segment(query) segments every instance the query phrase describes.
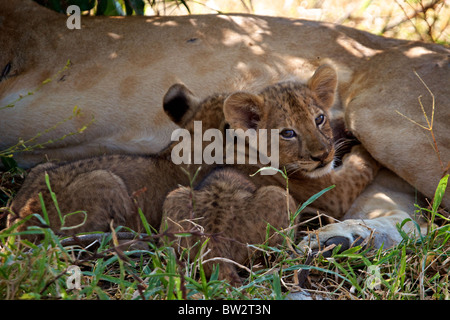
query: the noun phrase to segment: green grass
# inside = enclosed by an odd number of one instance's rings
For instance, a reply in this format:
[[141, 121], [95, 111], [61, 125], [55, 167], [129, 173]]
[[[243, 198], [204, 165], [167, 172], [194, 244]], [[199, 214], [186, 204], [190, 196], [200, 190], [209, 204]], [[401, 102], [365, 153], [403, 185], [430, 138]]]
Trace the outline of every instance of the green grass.
[[[95, 250], [89, 250], [76, 246], [64, 247], [60, 239], [49, 229], [33, 230], [43, 234], [44, 238], [41, 245], [37, 246], [26, 241], [14, 239], [19, 235], [14, 227], [1, 231], [0, 236], [1, 245], [0, 262], [0, 299], [7, 299], [159, 299], [243, 299], [257, 297], [261, 298], [280, 297], [281, 293], [279, 282], [273, 280], [273, 275], [254, 279], [245, 291], [232, 287], [225, 281], [218, 281], [218, 269], [207, 279], [198, 256], [192, 261], [177, 258], [173, 248], [169, 246], [159, 246], [152, 242], [146, 242], [148, 249], [122, 250], [121, 246], [113, 245], [114, 232], [101, 241]], [[67, 281], [71, 274], [67, 270], [73, 265], [78, 266], [82, 272], [80, 289], [67, 290]]]
[[[264, 253], [262, 261], [255, 258], [248, 266], [250, 272], [243, 270], [244, 281], [241, 287], [231, 287], [227, 281], [218, 280], [218, 269], [209, 278], [204, 273], [201, 252], [193, 257], [187, 248], [178, 256], [173, 248], [158, 241], [163, 235], [154, 233], [141, 213], [147, 236], [136, 235], [136, 239], [120, 245], [117, 239], [119, 232], [133, 232], [127, 228], [119, 227], [91, 245], [82, 243], [65, 246], [64, 241], [49, 228], [35, 227], [20, 232], [16, 231], [22, 221], [0, 231], [0, 299], [103, 299], [140, 300], [203, 299], [207, 300], [246, 299], [284, 299], [289, 292], [301, 290], [309, 292], [314, 298], [318, 296], [333, 299], [372, 299], [376, 300], [395, 299], [449, 299], [450, 235], [449, 218], [438, 207], [446, 186], [445, 177], [439, 186], [432, 206], [429, 210], [421, 209], [429, 216], [430, 228], [428, 235], [417, 238], [402, 233], [403, 241], [393, 248], [376, 250], [354, 247], [339, 254], [336, 247], [330, 259], [319, 256], [312, 258], [297, 254], [292, 230], [280, 231], [285, 240], [281, 246], [273, 247], [263, 244], [251, 246]], [[76, 265], [81, 271], [81, 285], [79, 289], [67, 289], [72, 273], [68, 270]], [[29, 233], [42, 235], [43, 239], [39, 246], [20, 237]], [[207, 241], [195, 245], [206, 246]], [[186, 234], [172, 235], [172, 237], [190, 235]], [[138, 243], [146, 246], [136, 247]], [[45, 217], [40, 217], [44, 223]]]

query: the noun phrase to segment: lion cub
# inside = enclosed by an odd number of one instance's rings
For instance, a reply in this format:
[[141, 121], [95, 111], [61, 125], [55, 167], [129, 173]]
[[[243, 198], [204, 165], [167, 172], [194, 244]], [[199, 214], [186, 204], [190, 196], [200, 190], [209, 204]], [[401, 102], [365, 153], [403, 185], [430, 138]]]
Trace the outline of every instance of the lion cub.
[[356, 198], [373, 179], [380, 165], [360, 146], [354, 147], [339, 169], [333, 170], [335, 153], [334, 142], [328, 111], [333, 103], [337, 80], [335, 70], [328, 66], [321, 66], [306, 85], [296, 82], [283, 82], [268, 87], [258, 94], [239, 92], [230, 95], [224, 102], [223, 110], [226, 121], [231, 128], [250, 129], [279, 129], [279, 161], [281, 169], [285, 168], [288, 175], [288, 194], [285, 179], [280, 175], [251, 175], [264, 166], [260, 163], [230, 166], [215, 169], [193, 190], [182, 186], [168, 194], [163, 207], [164, 214], [161, 231], [185, 232], [190, 231], [193, 236], [179, 238], [174, 247], [191, 247], [191, 254], [196, 255], [202, 243], [198, 240], [209, 238], [205, 251], [210, 253], [203, 259], [211, 261], [203, 265], [207, 274], [211, 273], [213, 264], [219, 264], [219, 277], [235, 283], [240, 282], [235, 263], [245, 264], [252, 252], [247, 244], [260, 244], [266, 241], [273, 247], [283, 239], [278, 235], [274, 236], [268, 224], [279, 230], [290, 227], [292, 213], [296, 211], [298, 205], [320, 191], [332, 185], [336, 187], [317, 200], [307, 209], [314, 211], [320, 210], [336, 218], [342, 217]]

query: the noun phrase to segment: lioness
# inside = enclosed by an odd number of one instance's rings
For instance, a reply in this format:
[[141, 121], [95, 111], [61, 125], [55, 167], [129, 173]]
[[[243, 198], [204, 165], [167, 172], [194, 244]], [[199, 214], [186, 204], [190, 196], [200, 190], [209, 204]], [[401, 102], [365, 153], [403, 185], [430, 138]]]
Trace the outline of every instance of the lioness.
[[[446, 84], [450, 83], [449, 49], [439, 45], [384, 38], [343, 26], [311, 21], [243, 15], [212, 15], [177, 17], [138, 17], [114, 18], [81, 17], [81, 30], [69, 30], [66, 26], [66, 16], [49, 11], [30, 0], [0, 1], [0, 107], [13, 103], [14, 107], [0, 110], [0, 150], [14, 145], [21, 139], [26, 141], [71, 116], [75, 105], [82, 114], [37, 138], [35, 142], [56, 141], [45, 148], [15, 155], [20, 165], [29, 167], [46, 160], [71, 160], [107, 153], [155, 153], [168, 145], [171, 133], [176, 127], [160, 109], [160, 101], [170, 85], [176, 82], [184, 83], [193, 91], [206, 96], [218, 92], [231, 92], [252, 86], [255, 92], [270, 84], [292, 76], [306, 80], [319, 65], [327, 62], [336, 67], [339, 79], [337, 108], [345, 112], [347, 126], [375, 158], [429, 198], [433, 197], [436, 186], [450, 157], [450, 129], [448, 125], [450, 93]], [[435, 108], [433, 128], [436, 144], [431, 139], [429, 133], [404, 117], [425, 124], [419, 102], [419, 95], [430, 119], [432, 97], [414, 72], [414, 69], [434, 95]], [[63, 136], [80, 128], [95, 118], [94, 122], [81, 134], [57, 140]], [[442, 204], [450, 207], [448, 190]], [[59, 73], [69, 59], [71, 64], [69, 69]], [[54, 78], [49, 84], [41, 85], [48, 78]]]

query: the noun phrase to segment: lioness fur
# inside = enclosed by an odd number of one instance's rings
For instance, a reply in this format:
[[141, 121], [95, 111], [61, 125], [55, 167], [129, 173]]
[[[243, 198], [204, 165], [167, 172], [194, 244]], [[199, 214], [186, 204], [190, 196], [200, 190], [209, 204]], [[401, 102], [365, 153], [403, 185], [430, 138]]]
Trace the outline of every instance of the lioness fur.
[[[232, 92], [246, 88], [253, 92], [286, 78], [307, 79], [318, 66], [326, 62], [336, 67], [339, 80], [336, 108], [344, 111], [347, 126], [377, 160], [431, 199], [450, 157], [449, 137], [450, 93], [446, 84], [450, 82], [449, 49], [440, 45], [385, 38], [338, 25], [311, 21], [244, 15], [211, 15], [176, 17], [129, 17], [125, 18], [81, 17], [81, 30], [69, 30], [66, 26], [67, 16], [55, 13], [29, 0], [0, 1], [0, 73], [0, 107], [15, 102], [13, 108], [0, 110], [0, 149], [4, 149], [42, 133], [72, 115], [73, 108], [77, 105], [82, 114], [37, 138], [36, 143], [55, 141], [42, 149], [16, 154], [15, 158], [21, 166], [30, 167], [47, 160], [73, 160], [106, 153], [157, 153], [170, 143], [170, 134], [176, 127], [160, 108], [160, 102], [167, 89], [175, 82], [183, 83], [193, 91], [204, 96], [219, 92]], [[429, 133], [403, 116], [425, 125], [418, 96], [431, 119], [432, 97], [414, 71], [420, 76], [435, 97], [434, 129], [437, 151]], [[57, 140], [63, 136], [79, 129], [95, 118], [84, 133]], [[449, 190], [441, 203], [449, 208]], [[71, 63], [70, 68], [58, 74], [69, 59]], [[44, 85], [43, 81], [53, 77], [53, 81]]]

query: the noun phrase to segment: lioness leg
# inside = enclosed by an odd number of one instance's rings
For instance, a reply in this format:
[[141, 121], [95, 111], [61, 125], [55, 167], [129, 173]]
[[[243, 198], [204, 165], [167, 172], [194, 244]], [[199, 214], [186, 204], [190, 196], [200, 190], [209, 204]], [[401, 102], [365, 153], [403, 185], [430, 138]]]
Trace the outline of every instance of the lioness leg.
[[[396, 225], [402, 224], [405, 219], [411, 218], [419, 223], [421, 233], [426, 232], [426, 226], [423, 220], [414, 215], [416, 198], [414, 188], [409, 185], [396, 175], [387, 169], [381, 169], [373, 182], [356, 200], [343, 218], [342, 222], [328, 225], [319, 229], [302, 240], [300, 247], [308, 247], [313, 250], [320, 250], [332, 244], [338, 245], [342, 245], [341, 250], [349, 248], [353, 244], [361, 244], [364, 240], [369, 245], [379, 248], [383, 245], [384, 249], [399, 243], [402, 239]], [[419, 230], [412, 221], [404, 222], [402, 227], [405, 232], [419, 234]]]

